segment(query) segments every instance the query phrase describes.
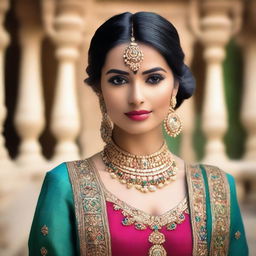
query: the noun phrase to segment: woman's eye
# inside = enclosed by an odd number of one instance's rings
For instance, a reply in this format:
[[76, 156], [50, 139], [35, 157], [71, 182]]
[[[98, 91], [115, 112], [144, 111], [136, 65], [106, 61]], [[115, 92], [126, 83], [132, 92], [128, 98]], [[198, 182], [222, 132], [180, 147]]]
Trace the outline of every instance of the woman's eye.
[[157, 74], [156, 75], [152, 75], [147, 78], [146, 82], [150, 84], [157, 84], [165, 78], [161, 75]]
[[113, 76], [115, 77], [112, 77], [107, 81], [114, 85], [122, 85], [128, 82], [127, 79], [123, 78], [125, 77], [117, 76]]

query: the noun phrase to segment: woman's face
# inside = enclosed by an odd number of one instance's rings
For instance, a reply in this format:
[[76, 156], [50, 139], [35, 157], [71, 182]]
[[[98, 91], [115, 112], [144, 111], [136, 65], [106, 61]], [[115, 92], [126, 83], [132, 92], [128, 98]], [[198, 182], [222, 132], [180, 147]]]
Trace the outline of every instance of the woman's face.
[[176, 96], [179, 85], [175, 83], [172, 71], [163, 57], [153, 48], [144, 44], [138, 44], [144, 55], [144, 59], [139, 70], [134, 74], [129, 67], [124, 64], [123, 55], [124, 49], [128, 46], [124, 44], [117, 46], [110, 50], [106, 57], [105, 63], [102, 69], [101, 78], [101, 87], [104, 100], [106, 105], [107, 111], [115, 127], [120, 129], [125, 132], [131, 134], [139, 134], [146, 133], [155, 129], [161, 130], [161, 124], [168, 112], [171, 97]]

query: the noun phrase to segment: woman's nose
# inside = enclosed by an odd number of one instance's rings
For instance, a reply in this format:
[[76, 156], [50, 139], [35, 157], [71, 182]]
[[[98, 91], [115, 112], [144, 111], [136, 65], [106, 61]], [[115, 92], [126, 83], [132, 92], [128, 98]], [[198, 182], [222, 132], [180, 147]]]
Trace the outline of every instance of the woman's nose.
[[143, 90], [142, 86], [138, 83], [131, 85], [131, 87], [129, 89], [128, 102], [130, 105], [134, 105], [136, 106], [140, 105], [145, 102]]

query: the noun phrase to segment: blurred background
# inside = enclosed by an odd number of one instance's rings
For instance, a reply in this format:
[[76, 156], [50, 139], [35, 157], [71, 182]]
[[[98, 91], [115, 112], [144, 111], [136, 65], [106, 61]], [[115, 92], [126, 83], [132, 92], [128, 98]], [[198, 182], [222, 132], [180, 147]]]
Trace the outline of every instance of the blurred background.
[[197, 81], [197, 89], [194, 97], [184, 103], [178, 111], [184, 126], [182, 135], [175, 139], [167, 139], [170, 149], [190, 163], [198, 162], [216, 165], [235, 176], [238, 196], [244, 220], [251, 255], [256, 255], [256, 28], [256, 0], [250, 0], [128, 0], [0, 0], [0, 167], [0, 256], [27, 256], [27, 240], [38, 195], [45, 173], [61, 162], [88, 157], [102, 148], [99, 130], [101, 117], [96, 96], [82, 81], [86, 78], [87, 54], [90, 40], [98, 26], [111, 16], [123, 12], [152, 11], [158, 13], [172, 22], [179, 32], [182, 46], [186, 56], [186, 62], [191, 68]]

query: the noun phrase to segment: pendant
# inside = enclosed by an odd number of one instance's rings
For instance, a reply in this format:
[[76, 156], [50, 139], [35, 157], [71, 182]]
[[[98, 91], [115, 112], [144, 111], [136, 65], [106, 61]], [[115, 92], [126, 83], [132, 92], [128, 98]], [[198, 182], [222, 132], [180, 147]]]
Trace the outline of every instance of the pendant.
[[165, 236], [161, 233], [157, 230], [159, 229], [155, 229], [150, 235], [149, 238], [149, 242], [153, 243], [154, 244], [161, 244], [165, 242]]
[[167, 253], [163, 246], [161, 244], [165, 242], [165, 238], [164, 234], [160, 233], [157, 228], [150, 234], [149, 238], [149, 242], [153, 243], [153, 246], [150, 248], [149, 252], [149, 256], [167, 256]]
[[167, 256], [167, 252], [166, 251], [162, 245], [154, 245], [150, 248], [149, 252], [149, 256]]
[[143, 60], [143, 54], [137, 43], [135, 43], [135, 39], [132, 36], [130, 45], [125, 49], [123, 56], [125, 64], [128, 65], [133, 72], [137, 72], [140, 67], [140, 65]]

